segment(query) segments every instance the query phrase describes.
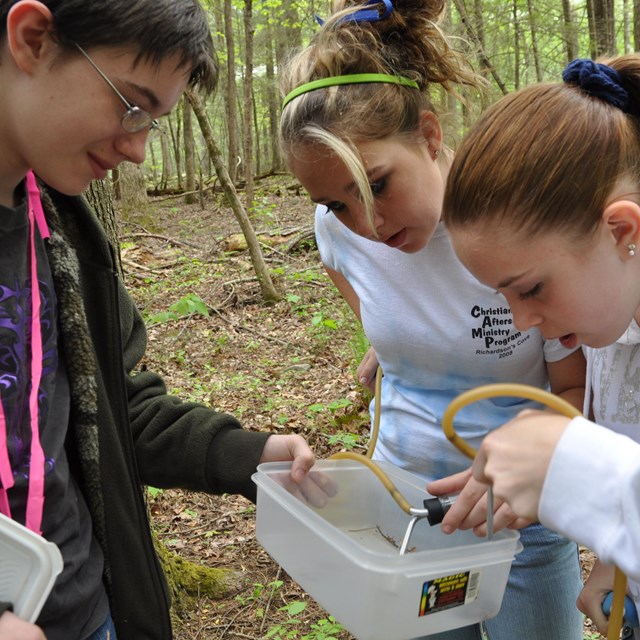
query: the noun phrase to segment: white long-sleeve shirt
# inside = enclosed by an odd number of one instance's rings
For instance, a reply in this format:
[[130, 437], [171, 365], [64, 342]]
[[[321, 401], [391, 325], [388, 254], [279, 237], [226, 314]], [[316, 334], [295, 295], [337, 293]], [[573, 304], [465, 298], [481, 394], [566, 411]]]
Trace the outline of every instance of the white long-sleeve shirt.
[[[554, 453], [546, 478], [540, 503], [539, 514], [542, 523], [592, 549], [603, 563], [617, 565], [633, 581], [640, 582], [640, 444], [626, 436], [595, 424], [583, 418], [574, 418], [564, 433]], [[636, 586], [635, 600], [640, 602], [640, 590]]]
[[640, 328], [634, 320], [616, 343], [601, 349], [584, 348], [588, 366], [585, 414], [591, 409], [596, 424], [583, 418], [573, 419], [554, 452], [541, 497], [539, 515], [542, 523], [592, 549], [604, 563], [617, 565], [629, 577], [629, 589], [638, 608], [640, 604]]

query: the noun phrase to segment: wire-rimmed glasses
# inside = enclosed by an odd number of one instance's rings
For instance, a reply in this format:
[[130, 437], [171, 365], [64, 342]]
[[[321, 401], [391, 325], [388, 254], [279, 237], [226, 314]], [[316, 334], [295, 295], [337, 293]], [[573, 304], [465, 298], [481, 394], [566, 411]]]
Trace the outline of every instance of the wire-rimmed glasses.
[[162, 128], [159, 122], [151, 116], [148, 112], [137, 106], [130, 103], [120, 92], [111, 81], [96, 64], [84, 49], [76, 43], [74, 43], [76, 47], [89, 62], [96, 71], [101, 76], [127, 108], [121, 119], [121, 125], [124, 130], [129, 133], [137, 133], [147, 128], [152, 132], [162, 132]]

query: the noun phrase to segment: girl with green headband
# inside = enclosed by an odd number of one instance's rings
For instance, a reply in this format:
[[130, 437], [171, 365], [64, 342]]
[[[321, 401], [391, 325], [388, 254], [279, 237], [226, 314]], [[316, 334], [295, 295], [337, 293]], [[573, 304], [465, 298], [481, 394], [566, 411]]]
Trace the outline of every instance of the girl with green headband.
[[[537, 330], [518, 331], [505, 299], [476, 281], [456, 259], [440, 219], [445, 182], [453, 154], [443, 146], [443, 132], [429, 100], [429, 87], [437, 83], [449, 91], [457, 84], [479, 86], [483, 82], [451, 46], [438, 25], [446, 3], [440, 0], [398, 0], [396, 5], [340, 2], [309, 46], [292, 56], [280, 72], [285, 101], [281, 122], [281, 140], [290, 168], [319, 206], [316, 212], [316, 232], [321, 258], [329, 274], [362, 323], [372, 347], [357, 371], [362, 383], [370, 385], [379, 362], [383, 369], [380, 432], [374, 456], [421, 476], [433, 494], [462, 492], [442, 525], [445, 531], [451, 530], [449, 516], [482, 534], [486, 526], [486, 488], [472, 478], [468, 461], [449, 444], [442, 431], [441, 418], [450, 401], [462, 391], [491, 382], [520, 382], [550, 388], [581, 408], [584, 391], [584, 360], [580, 351], [566, 349], [556, 341], [545, 341]], [[582, 587], [577, 546], [536, 523], [521, 530], [524, 551], [515, 559], [500, 613], [485, 624], [490, 640], [582, 640], [582, 617], [574, 605]], [[478, 402], [459, 413], [455, 428], [476, 447], [486, 434], [534, 403], [524, 400], [499, 398]], [[495, 510], [495, 527], [523, 527], [530, 522], [519, 519], [500, 501]], [[471, 640], [483, 637], [481, 628], [466, 627], [430, 637], [442, 640]]]

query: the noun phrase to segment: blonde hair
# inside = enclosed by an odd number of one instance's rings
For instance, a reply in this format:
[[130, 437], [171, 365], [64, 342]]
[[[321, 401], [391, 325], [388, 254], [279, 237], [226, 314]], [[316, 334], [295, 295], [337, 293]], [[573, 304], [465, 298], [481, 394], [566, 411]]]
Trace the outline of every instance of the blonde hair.
[[629, 115], [605, 100], [588, 94], [579, 87], [562, 83], [533, 85], [503, 98], [491, 107], [464, 138], [451, 167], [445, 192], [443, 220], [451, 228], [478, 223], [495, 225], [506, 224], [529, 236], [552, 231], [565, 234], [576, 241], [588, 241], [598, 226], [609, 196], [616, 185], [624, 178], [640, 183], [640, 55], [630, 54], [603, 62], [618, 72], [621, 85], [629, 96], [629, 103], [635, 114]]
[[336, 154], [344, 163], [353, 175], [369, 219], [373, 222], [373, 196], [362, 160], [357, 150], [357, 144], [399, 134], [418, 132], [421, 111], [432, 110], [428, 94], [430, 86], [435, 83], [453, 93], [455, 83], [479, 87], [485, 82], [473, 70], [459, 51], [455, 50], [439, 26], [445, 9], [445, 0], [397, 0], [389, 16], [376, 22], [356, 22], [347, 18], [362, 8], [366, 2], [341, 0], [335, 11], [327, 20], [309, 46], [295, 53], [284, 64], [279, 75], [283, 97], [302, 84], [327, 77], [366, 73], [380, 73], [401, 76], [417, 82], [419, 89], [384, 83], [353, 84], [328, 87], [304, 93], [287, 104], [281, 116], [280, 141], [287, 160], [293, 160], [296, 151], [317, 144]]

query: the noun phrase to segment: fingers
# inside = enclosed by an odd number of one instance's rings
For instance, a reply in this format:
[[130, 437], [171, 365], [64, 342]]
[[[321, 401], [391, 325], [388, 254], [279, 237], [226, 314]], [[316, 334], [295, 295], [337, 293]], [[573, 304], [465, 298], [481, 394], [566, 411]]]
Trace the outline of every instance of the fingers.
[[334, 497], [337, 493], [338, 489], [336, 482], [327, 474], [319, 471], [310, 471], [301, 482], [294, 482], [290, 475], [284, 475], [277, 478], [277, 482], [292, 495], [302, 502], [317, 508], [322, 508], [326, 506], [330, 497]]
[[[494, 510], [493, 525], [493, 534], [505, 529], [520, 529], [532, 523], [525, 519], [517, 517], [513, 512], [507, 503], [500, 504], [500, 499], [494, 498], [495, 503], [501, 505]], [[484, 537], [488, 534], [486, 517], [483, 522], [473, 527], [473, 531], [477, 536]]]
[[471, 476], [471, 469], [466, 470], [438, 480], [428, 483], [427, 490], [430, 494], [437, 496], [458, 493], [462, 491], [468, 482]]
[[479, 482], [485, 484], [491, 484], [492, 479], [486, 475], [487, 455], [486, 448], [483, 442], [475, 457], [471, 468], [473, 477]]
[[442, 531], [445, 533], [451, 533], [457, 529], [467, 530], [477, 525], [486, 520], [486, 498], [485, 496], [487, 487], [478, 483], [471, 477], [442, 521]]
[[[464, 530], [472, 529], [476, 535], [483, 536], [487, 535], [487, 496], [488, 486], [479, 482], [471, 476], [469, 470], [460, 474], [444, 479], [446, 487], [453, 482], [458, 482], [465, 477], [470, 478], [443, 520], [441, 529], [445, 533], [451, 533], [457, 529]], [[517, 529], [529, 525], [530, 521], [518, 517], [509, 506], [501, 498], [494, 496], [493, 533], [506, 528]], [[443, 481], [437, 483], [429, 483], [429, 489], [439, 489]]]
[[315, 456], [302, 437], [296, 435], [291, 442], [291, 455], [293, 458], [291, 475], [293, 480], [299, 483], [303, 481], [315, 463]]
[[363, 385], [373, 392], [375, 391], [375, 378], [379, 363], [376, 355], [373, 349], [369, 347], [369, 349], [363, 358], [356, 371], [357, 380]]
[[326, 506], [329, 497], [334, 497], [337, 493], [337, 485], [333, 479], [328, 475], [321, 472], [315, 472], [311, 471], [299, 486], [300, 492], [305, 501], [315, 507], [320, 508]]
[[261, 463], [265, 462], [292, 461], [291, 477], [296, 482], [301, 482], [315, 463], [315, 456], [304, 439], [300, 436], [296, 434], [290, 434], [284, 435], [274, 434], [267, 439], [260, 460]]
[[584, 586], [576, 602], [577, 608], [593, 621], [600, 633], [606, 635], [608, 632], [608, 619], [602, 609], [603, 601], [608, 593], [613, 590], [615, 567], [603, 564], [599, 561], [596, 561]]
[[608, 619], [602, 610], [602, 602], [605, 596], [603, 592], [598, 592], [585, 588], [580, 594], [576, 603], [578, 609], [589, 618], [593, 621], [600, 633], [606, 636], [608, 632]]

